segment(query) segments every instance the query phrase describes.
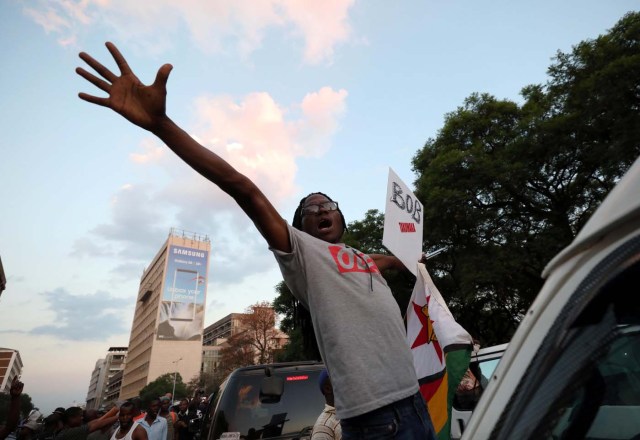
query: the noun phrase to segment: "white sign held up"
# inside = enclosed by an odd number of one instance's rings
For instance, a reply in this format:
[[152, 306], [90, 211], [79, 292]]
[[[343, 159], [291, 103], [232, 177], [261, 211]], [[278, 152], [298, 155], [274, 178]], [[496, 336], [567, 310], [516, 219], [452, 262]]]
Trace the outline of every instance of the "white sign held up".
[[400, 179], [390, 167], [389, 173], [386, 204], [385, 209], [385, 219], [383, 237], [383, 245], [390, 251], [415, 275], [417, 274], [417, 265], [422, 256], [423, 220], [423, 206], [412, 192]]

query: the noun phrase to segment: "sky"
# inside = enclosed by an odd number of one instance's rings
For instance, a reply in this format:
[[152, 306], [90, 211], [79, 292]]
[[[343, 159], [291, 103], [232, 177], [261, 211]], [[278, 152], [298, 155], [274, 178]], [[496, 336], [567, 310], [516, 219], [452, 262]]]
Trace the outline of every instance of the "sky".
[[43, 412], [84, 402], [94, 364], [112, 346], [127, 346], [140, 276], [174, 227], [210, 236], [211, 248], [205, 326], [262, 300], [271, 301], [281, 277], [267, 245], [231, 198], [194, 172], [157, 139], [110, 110], [79, 100], [77, 92], [103, 93], [74, 73], [82, 50], [118, 72], [103, 42], [114, 41], [142, 82], [152, 83], [158, 68], [168, 62], [174, 66], [168, 84], [167, 114], [183, 128], [254, 181], [289, 222], [301, 197], [320, 190], [338, 201], [348, 222], [362, 219], [369, 208], [384, 211], [388, 171], [390, 166], [407, 185], [413, 186], [412, 158], [442, 127], [445, 115], [463, 104], [465, 98], [478, 91], [521, 103], [520, 91], [525, 85], [543, 83], [555, 54], [608, 31], [625, 13], [638, 8], [637, 0], [438, 1], [326, 0], [195, 0], [187, 2], [168, 0], [6, 0], [0, 3], [0, 41], [3, 49], [0, 82], [0, 252], [8, 287], [0, 298], [0, 347], [19, 349], [24, 365], [25, 391]]

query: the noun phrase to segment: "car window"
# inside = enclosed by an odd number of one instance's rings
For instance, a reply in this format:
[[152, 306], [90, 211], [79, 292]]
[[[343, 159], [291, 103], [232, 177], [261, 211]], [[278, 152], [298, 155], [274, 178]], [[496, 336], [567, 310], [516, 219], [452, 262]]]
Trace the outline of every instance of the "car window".
[[239, 432], [241, 438], [252, 439], [276, 437], [309, 431], [324, 408], [324, 398], [318, 387], [318, 378], [320, 370], [285, 372], [276, 370], [274, 374], [284, 379], [284, 391], [279, 401], [274, 403], [263, 403], [260, 399], [260, 389], [264, 374], [250, 374], [240, 375], [230, 378], [221, 396], [214, 422], [209, 440], [217, 440], [224, 432]]
[[640, 238], [636, 236], [604, 259], [581, 283], [549, 333], [547, 338], [529, 367], [529, 371], [515, 390], [505, 412], [495, 426], [490, 438], [503, 439], [537, 439], [562, 440], [585, 439], [640, 439], [640, 302], [637, 297], [640, 283]]
[[584, 434], [588, 438], [604, 439], [631, 438], [640, 433], [640, 349], [640, 326], [622, 326], [617, 336], [612, 342], [605, 354], [584, 374], [584, 378], [573, 392], [555, 406], [552, 413], [555, 417], [549, 421], [546, 431], [552, 434], [546, 438], [583, 438]]
[[453, 403], [453, 407], [460, 411], [473, 411], [478, 402], [501, 358], [502, 353], [498, 353], [496, 357], [471, 360], [469, 368], [462, 379], [460, 384], [457, 388]]

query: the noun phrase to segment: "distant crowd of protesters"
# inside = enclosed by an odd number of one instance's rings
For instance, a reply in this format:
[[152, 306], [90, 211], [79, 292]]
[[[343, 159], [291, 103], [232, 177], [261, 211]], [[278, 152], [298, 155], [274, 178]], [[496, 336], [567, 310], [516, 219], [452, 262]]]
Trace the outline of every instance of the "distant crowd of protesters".
[[75, 406], [67, 408], [59, 407], [45, 418], [36, 408], [20, 421], [20, 398], [24, 385], [15, 377], [10, 388], [10, 405], [4, 425], [0, 425], [0, 440], [8, 439], [13, 440], [194, 440], [194, 430], [192, 420], [197, 419], [207, 406], [207, 400], [198, 393], [192, 399], [184, 398], [175, 402], [171, 393], [153, 398], [144, 404], [139, 397], [114, 404], [110, 408], [86, 409]]

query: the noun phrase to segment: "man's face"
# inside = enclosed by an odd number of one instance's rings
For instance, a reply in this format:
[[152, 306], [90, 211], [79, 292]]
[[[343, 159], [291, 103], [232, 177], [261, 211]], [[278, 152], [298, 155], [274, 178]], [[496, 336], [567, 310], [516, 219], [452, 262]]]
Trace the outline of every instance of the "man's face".
[[157, 416], [159, 409], [160, 405], [158, 400], [154, 400], [149, 404], [148, 408], [147, 413], [153, 417]]
[[162, 400], [160, 405], [162, 412], [166, 412], [169, 410], [170, 404], [171, 403], [170, 400], [166, 399], [164, 400]]
[[83, 415], [84, 414], [80, 413], [75, 416], [69, 418], [68, 421], [67, 425], [70, 427], [78, 427], [82, 425]]
[[188, 407], [188, 403], [185, 401], [181, 401], [179, 406], [181, 411], [183, 412], [187, 411]]
[[118, 417], [121, 428], [125, 430], [129, 429], [133, 423], [133, 407], [125, 407], [120, 409]]
[[[341, 216], [339, 210], [329, 210], [321, 204], [330, 201], [325, 196], [318, 194], [314, 194], [306, 199], [303, 206], [302, 217], [302, 230], [307, 233], [317, 238], [330, 243], [338, 243], [342, 237], [344, 231], [343, 229]], [[315, 213], [305, 213], [305, 207], [310, 207], [315, 205], [319, 210]]]

